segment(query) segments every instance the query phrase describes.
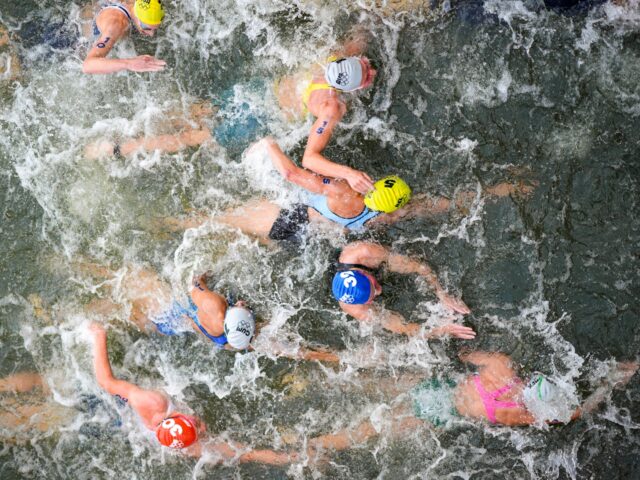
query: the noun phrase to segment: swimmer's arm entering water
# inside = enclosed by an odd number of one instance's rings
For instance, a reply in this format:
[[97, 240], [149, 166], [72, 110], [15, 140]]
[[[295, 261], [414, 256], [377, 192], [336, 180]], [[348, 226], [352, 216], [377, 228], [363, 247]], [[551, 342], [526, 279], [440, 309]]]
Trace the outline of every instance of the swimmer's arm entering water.
[[312, 126], [302, 161], [304, 167], [325, 176], [345, 179], [355, 191], [364, 194], [373, 189], [373, 182], [370, 176], [366, 173], [344, 165], [340, 165], [326, 158], [322, 152], [330, 140], [333, 130], [345, 113], [345, 105], [336, 97], [332, 97], [323, 103], [318, 112], [318, 117]]
[[301, 187], [313, 193], [325, 195], [330, 197], [337, 196], [341, 196], [351, 191], [344, 182], [321, 176], [306, 169], [298, 166], [283, 152], [273, 138], [267, 137], [260, 142], [267, 150], [274, 166], [284, 178], [284, 179]]
[[380, 322], [382, 327], [387, 330], [394, 333], [406, 335], [411, 337], [423, 335], [423, 338], [432, 339], [450, 335], [456, 338], [465, 339], [474, 339], [476, 334], [471, 328], [455, 324], [450, 324], [435, 328], [427, 332], [423, 333], [423, 325], [415, 323], [408, 323], [404, 317], [400, 314], [390, 310], [378, 311], [371, 305], [366, 304], [362, 305], [355, 305], [338, 302], [344, 312], [360, 321], [371, 322], [375, 316], [380, 317]]
[[113, 9], [105, 9], [96, 17], [96, 26], [100, 32], [100, 36], [89, 52], [83, 64], [83, 72], [89, 74], [107, 74], [127, 70], [137, 72], [152, 72], [164, 69], [166, 63], [151, 56], [145, 55], [124, 59], [110, 58], [106, 57], [117, 41], [123, 37], [129, 27], [129, 21], [123, 14]]
[[146, 390], [132, 383], [115, 378], [112, 372], [108, 356], [106, 332], [102, 326], [96, 323], [92, 323], [89, 328], [93, 337], [94, 349], [94, 367], [97, 382], [101, 388], [110, 394], [119, 396], [131, 406], [141, 418], [147, 427], [153, 430], [163, 418], [169, 406], [166, 396], [159, 392], [151, 390]]
[[470, 310], [463, 301], [448, 294], [441, 286], [436, 276], [428, 265], [413, 259], [407, 256], [392, 253], [389, 249], [377, 244], [368, 242], [354, 242], [344, 248], [340, 256], [340, 262], [350, 264], [360, 264], [374, 269], [379, 267], [386, 262], [389, 270], [395, 272], [405, 274], [417, 274], [425, 278], [428, 283], [434, 290], [438, 298], [442, 304], [454, 311], [463, 314], [469, 314]]

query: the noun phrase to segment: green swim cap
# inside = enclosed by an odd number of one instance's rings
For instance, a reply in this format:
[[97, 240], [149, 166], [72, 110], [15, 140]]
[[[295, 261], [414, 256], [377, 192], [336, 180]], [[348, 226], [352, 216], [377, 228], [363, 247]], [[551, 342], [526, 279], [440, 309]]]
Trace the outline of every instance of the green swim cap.
[[411, 197], [411, 189], [400, 177], [393, 175], [384, 178], [376, 182], [373, 190], [366, 194], [364, 201], [365, 205], [372, 210], [390, 213], [402, 207], [408, 203]]

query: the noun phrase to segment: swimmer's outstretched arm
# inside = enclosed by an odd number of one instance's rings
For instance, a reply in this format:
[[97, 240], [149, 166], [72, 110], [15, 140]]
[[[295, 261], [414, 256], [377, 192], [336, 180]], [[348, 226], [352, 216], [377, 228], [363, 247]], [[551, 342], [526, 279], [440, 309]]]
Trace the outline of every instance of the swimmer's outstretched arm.
[[111, 395], [117, 395], [126, 401], [138, 414], [148, 428], [153, 430], [162, 420], [169, 406], [168, 399], [162, 393], [151, 390], [146, 390], [132, 383], [115, 378], [112, 372], [109, 360], [107, 346], [107, 335], [105, 329], [100, 325], [94, 322], [88, 327], [93, 337], [94, 349], [94, 367], [97, 381], [101, 388]]
[[331, 197], [342, 196], [350, 194], [356, 195], [351, 188], [346, 185], [343, 181], [339, 181], [319, 175], [297, 165], [282, 151], [276, 141], [272, 137], [267, 137], [256, 144], [256, 147], [263, 146], [267, 151], [274, 166], [284, 178], [284, 179], [301, 187], [313, 193], [317, 193]]
[[126, 70], [137, 72], [150, 72], [163, 70], [167, 63], [148, 55], [143, 55], [127, 59], [107, 58], [106, 57], [117, 41], [123, 37], [129, 27], [129, 21], [121, 14], [108, 9], [101, 12], [96, 19], [96, 25], [101, 34], [89, 52], [83, 64], [83, 72], [87, 74], [108, 74]]
[[302, 162], [303, 167], [325, 176], [345, 179], [354, 190], [363, 194], [373, 189], [373, 182], [370, 176], [366, 173], [347, 166], [338, 164], [326, 158], [322, 152], [330, 140], [334, 129], [344, 115], [346, 108], [343, 102], [336, 96], [332, 96], [322, 104], [318, 112], [318, 116], [311, 129]]
[[417, 274], [425, 278], [428, 283], [434, 290], [441, 303], [452, 310], [462, 314], [466, 314], [470, 313], [470, 309], [461, 300], [451, 296], [443, 289], [434, 273], [428, 265], [407, 256], [392, 253], [389, 249], [377, 244], [368, 242], [356, 242], [346, 246], [341, 253], [340, 258], [340, 263], [360, 264], [372, 268], [379, 268], [382, 264], [386, 262], [389, 269], [394, 272], [405, 274]]
[[423, 333], [423, 325], [415, 323], [408, 323], [402, 315], [396, 312], [389, 310], [379, 311], [373, 306], [368, 304], [360, 305], [355, 305], [339, 302], [340, 307], [344, 312], [360, 321], [367, 322], [372, 322], [377, 316], [383, 328], [394, 333], [410, 336], [418, 336], [423, 335], [424, 338], [431, 339], [447, 336], [451, 336], [462, 339], [474, 339], [476, 335], [472, 328], [456, 324], [449, 324], [438, 327]]

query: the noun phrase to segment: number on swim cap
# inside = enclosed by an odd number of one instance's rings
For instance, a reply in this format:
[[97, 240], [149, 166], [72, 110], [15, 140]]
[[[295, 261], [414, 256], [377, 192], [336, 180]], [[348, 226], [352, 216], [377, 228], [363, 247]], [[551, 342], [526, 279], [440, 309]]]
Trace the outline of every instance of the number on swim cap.
[[174, 437], [181, 435], [182, 435], [183, 431], [183, 428], [178, 424], [176, 424], [175, 420], [172, 418], [167, 418], [169, 419], [165, 419], [162, 423], [162, 427], [165, 429], [168, 429], [170, 434]]
[[352, 271], [345, 271], [340, 273], [340, 277], [344, 279], [343, 284], [345, 288], [355, 287], [357, 285], [357, 281]]

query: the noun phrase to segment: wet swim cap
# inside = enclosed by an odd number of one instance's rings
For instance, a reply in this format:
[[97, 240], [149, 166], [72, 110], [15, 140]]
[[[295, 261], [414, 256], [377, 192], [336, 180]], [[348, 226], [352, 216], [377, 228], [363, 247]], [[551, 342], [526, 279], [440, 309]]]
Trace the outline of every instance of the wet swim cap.
[[232, 307], [227, 309], [224, 322], [224, 331], [228, 342], [231, 347], [242, 350], [247, 348], [255, 332], [255, 322], [253, 314], [247, 308], [239, 307]]
[[359, 57], [349, 57], [333, 61], [325, 68], [325, 79], [329, 85], [341, 91], [347, 92], [357, 90], [360, 86], [363, 80], [362, 71], [362, 66]]
[[532, 378], [525, 389], [523, 391], [523, 398], [527, 401], [535, 401], [550, 402], [556, 397], [557, 389], [556, 385], [551, 382], [541, 374], [535, 374]]
[[134, 12], [136, 17], [144, 24], [153, 26], [161, 24], [164, 16], [164, 11], [161, 0], [136, 0], [134, 6]]
[[397, 176], [389, 176], [377, 181], [374, 185], [374, 189], [367, 194], [364, 199], [365, 205], [372, 210], [390, 213], [402, 207], [408, 203], [411, 197], [411, 189], [402, 179]]
[[177, 449], [185, 448], [197, 441], [197, 429], [192, 419], [182, 414], [176, 414], [165, 418], [156, 431], [156, 435], [160, 443], [164, 446]]
[[342, 303], [351, 304], [366, 304], [370, 298], [372, 287], [370, 279], [359, 270], [338, 271], [333, 278], [332, 287], [332, 291], [335, 298]]

